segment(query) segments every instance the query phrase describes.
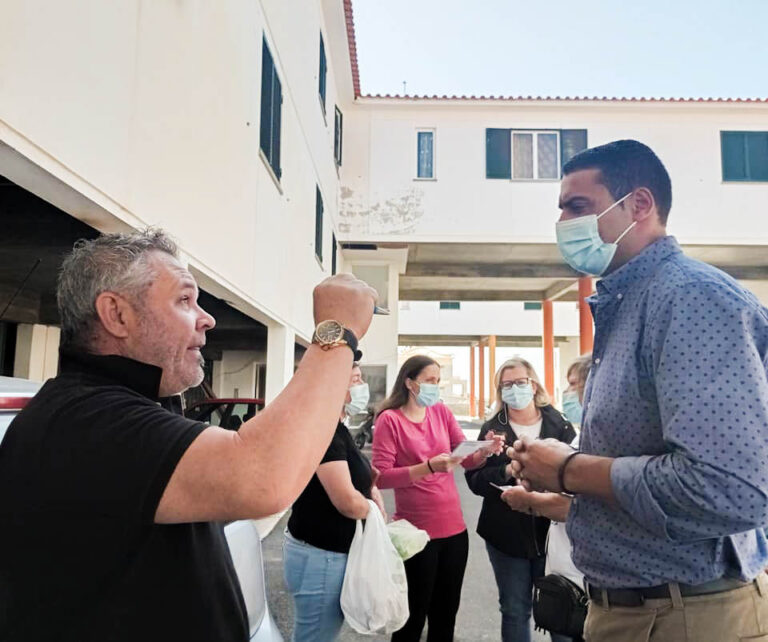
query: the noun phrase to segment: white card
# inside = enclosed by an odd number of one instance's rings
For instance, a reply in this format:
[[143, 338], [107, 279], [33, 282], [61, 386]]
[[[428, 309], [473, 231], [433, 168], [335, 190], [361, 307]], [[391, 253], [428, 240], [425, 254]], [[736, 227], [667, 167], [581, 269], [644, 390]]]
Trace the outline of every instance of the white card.
[[502, 491], [502, 492], [510, 489], [514, 487], [515, 486], [509, 485], [498, 485], [492, 482], [489, 482], [490, 485]]
[[472, 454], [478, 450], [479, 450], [494, 443], [491, 439], [484, 441], [466, 441], [462, 442], [455, 448], [451, 454], [454, 457], [460, 457], [462, 458]]

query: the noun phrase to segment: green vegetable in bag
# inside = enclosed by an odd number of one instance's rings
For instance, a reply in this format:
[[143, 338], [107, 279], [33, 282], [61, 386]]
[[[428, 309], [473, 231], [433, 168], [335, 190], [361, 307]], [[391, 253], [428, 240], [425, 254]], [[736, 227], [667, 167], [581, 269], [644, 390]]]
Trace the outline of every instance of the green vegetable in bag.
[[407, 520], [402, 519], [391, 522], [386, 526], [391, 540], [395, 548], [403, 560], [407, 560], [423, 550], [427, 544], [430, 538], [426, 531], [417, 528]]

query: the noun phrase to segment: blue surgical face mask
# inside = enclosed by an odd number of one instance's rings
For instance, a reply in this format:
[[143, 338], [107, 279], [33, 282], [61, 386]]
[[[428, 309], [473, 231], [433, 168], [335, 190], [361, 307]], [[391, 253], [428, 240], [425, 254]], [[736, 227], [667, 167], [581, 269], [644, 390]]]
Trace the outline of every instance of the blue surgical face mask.
[[636, 225], [637, 221], [633, 221], [619, 237], [613, 243], [604, 242], [599, 233], [598, 220], [603, 216], [630, 196], [631, 191], [598, 215], [591, 214], [556, 223], [556, 236], [559, 249], [564, 259], [572, 268], [583, 273], [598, 276], [602, 275], [608, 267], [616, 252], [618, 244], [629, 231]]
[[367, 383], [362, 383], [349, 388], [350, 398], [350, 402], [345, 405], [345, 412], [350, 417], [360, 413], [367, 409], [370, 396], [369, 387]]
[[424, 383], [418, 382], [419, 387], [419, 391], [416, 397], [416, 403], [421, 407], [427, 407], [435, 405], [440, 399], [439, 385], [437, 384]]
[[569, 421], [574, 424], [580, 424], [582, 420], [583, 407], [579, 400], [578, 392], [573, 391], [563, 393], [563, 401], [562, 403], [563, 413], [568, 420]]
[[508, 388], [502, 388], [502, 401], [511, 408], [516, 410], [520, 410], [527, 407], [530, 404], [534, 397], [532, 385], [529, 383], [524, 386], [520, 387], [514, 385]]

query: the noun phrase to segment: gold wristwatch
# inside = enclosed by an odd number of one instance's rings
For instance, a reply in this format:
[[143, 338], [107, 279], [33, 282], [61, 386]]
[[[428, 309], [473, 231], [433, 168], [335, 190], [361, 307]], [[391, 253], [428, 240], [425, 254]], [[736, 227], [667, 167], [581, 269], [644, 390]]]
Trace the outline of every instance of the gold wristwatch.
[[316, 327], [312, 339], [312, 343], [316, 343], [324, 350], [328, 350], [339, 346], [346, 345], [352, 350], [355, 361], [360, 361], [362, 357], [362, 353], [358, 348], [358, 340], [354, 333], [343, 326], [340, 322], [333, 320], [327, 320], [320, 322]]

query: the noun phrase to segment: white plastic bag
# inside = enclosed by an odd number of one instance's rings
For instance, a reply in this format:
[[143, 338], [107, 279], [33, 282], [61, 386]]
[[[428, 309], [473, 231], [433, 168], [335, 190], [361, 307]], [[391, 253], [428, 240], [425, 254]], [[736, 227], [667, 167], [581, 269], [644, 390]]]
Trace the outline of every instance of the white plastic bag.
[[350, 549], [340, 599], [341, 607], [346, 620], [355, 631], [364, 634], [384, 633], [389, 634], [402, 628], [409, 616], [407, 581], [403, 561], [391, 541], [382, 515], [375, 503], [369, 499], [369, 511], [364, 529], [361, 520], [357, 520], [355, 533]]
[[387, 529], [393, 544], [403, 560], [409, 559], [424, 549], [429, 541], [430, 538], [427, 532], [415, 526], [407, 520], [401, 519], [387, 524]]

